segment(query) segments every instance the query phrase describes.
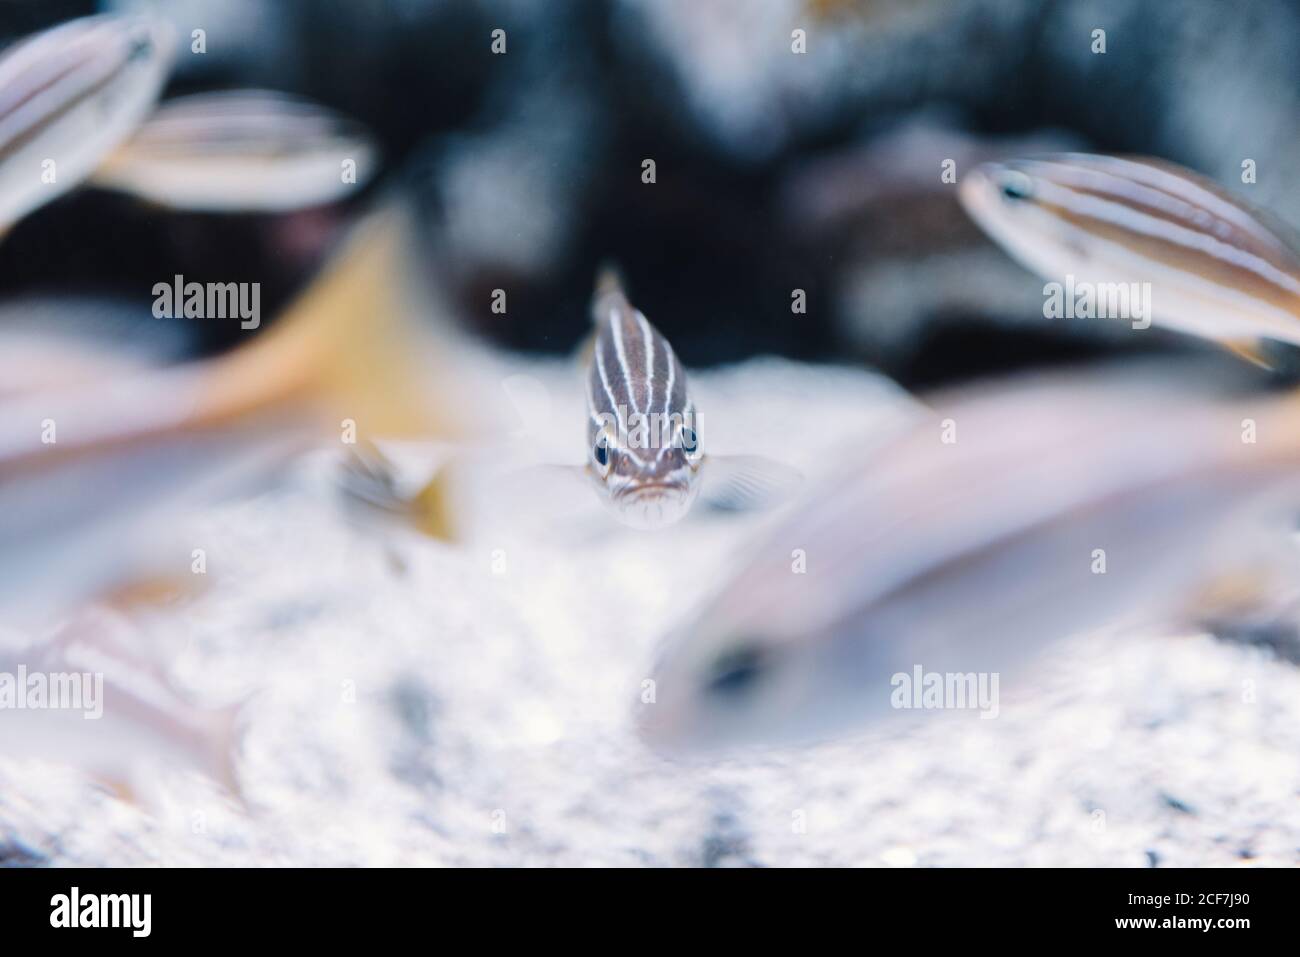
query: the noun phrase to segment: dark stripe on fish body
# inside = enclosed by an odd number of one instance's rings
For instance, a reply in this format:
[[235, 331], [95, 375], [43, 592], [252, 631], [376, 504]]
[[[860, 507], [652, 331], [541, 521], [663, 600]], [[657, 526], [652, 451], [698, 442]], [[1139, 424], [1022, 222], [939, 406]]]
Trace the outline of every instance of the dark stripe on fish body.
[[[1175, 269], [1256, 298], [1284, 310], [1300, 314], [1300, 257], [1238, 201], [1209, 183], [1159, 165], [1100, 157], [1067, 157], [1057, 161], [1042, 161], [1035, 172], [1050, 185], [1050, 194], [1038, 198], [1044, 208], [1077, 229]], [[1210, 249], [1194, 243], [1213, 243]]]
[[593, 308], [596, 331], [589, 381], [589, 389], [593, 413], [615, 415], [620, 405], [628, 413], [681, 413], [687, 401], [685, 373], [670, 345], [651, 323], [628, 303], [621, 291], [611, 290], [598, 293]]
[[1276, 256], [1294, 263], [1296, 254], [1239, 199], [1209, 180], [1168, 164], [1150, 160], [1132, 160], [1102, 156], [1071, 155], [1059, 162], [1045, 161], [1054, 172], [1053, 179], [1067, 186], [1133, 204], [1144, 212], [1213, 236], [1273, 262]]
[[163, 103], [130, 141], [130, 149], [134, 154], [165, 156], [184, 154], [208, 155], [214, 152], [244, 154], [259, 150], [268, 155], [288, 155], [326, 141], [366, 136], [362, 128], [325, 108], [297, 98], [268, 91], [238, 91], [187, 96]]
[[[18, 63], [16, 74], [0, 86], [0, 163], [34, 140], [70, 112], [107, 88], [140, 53], [138, 39], [128, 43], [121, 23], [103, 23], [84, 29], [64, 46], [51, 42], [56, 38], [39, 36], [8, 54], [25, 62]], [[44, 96], [51, 96], [58, 105], [41, 115], [27, 116], [34, 102]], [[139, 23], [131, 25], [133, 30], [139, 30]]]

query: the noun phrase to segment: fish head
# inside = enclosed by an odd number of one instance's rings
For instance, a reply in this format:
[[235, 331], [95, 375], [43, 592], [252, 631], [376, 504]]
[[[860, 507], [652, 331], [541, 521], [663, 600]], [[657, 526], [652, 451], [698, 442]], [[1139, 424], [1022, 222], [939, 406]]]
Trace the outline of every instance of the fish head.
[[818, 615], [815, 598], [809, 606], [802, 599], [804, 576], [792, 575], [787, 564], [781, 580], [744, 572], [736, 583], [667, 634], [642, 690], [635, 717], [639, 736], [654, 750], [671, 757], [706, 756], [758, 747], [803, 745], [827, 739], [870, 712], [888, 709], [889, 677], [895, 670], [884, 644], [849, 640], [864, 633], [856, 625], [851, 629]]
[[595, 480], [602, 500], [622, 524], [642, 530], [658, 529], [676, 523], [688, 512], [699, 490], [699, 474], [703, 456], [694, 420], [685, 421], [679, 415], [666, 422], [635, 423], [631, 430], [616, 428], [613, 420], [593, 423], [589, 431], [589, 455], [588, 470]]
[[131, 91], [127, 95], [133, 100], [152, 104], [168, 78], [177, 54], [177, 38], [174, 28], [166, 21], [147, 16], [138, 15], [125, 18], [111, 26], [118, 35], [125, 67], [118, 87]]
[[[0, 156], [0, 223], [12, 223], [70, 189], [86, 178], [137, 128], [153, 108], [169, 74], [174, 55], [175, 37], [169, 25], [150, 18], [107, 14], [72, 20], [15, 44], [0, 55]], [[37, 180], [26, 172], [33, 162], [48, 162], [50, 156], [60, 156], [57, 181]]]
[[99, 149], [104, 154], [117, 143], [128, 138], [153, 109], [173, 67], [177, 46], [176, 34], [171, 25], [165, 21], [145, 16], [116, 17], [111, 15], [89, 18], [93, 26], [87, 32], [87, 42], [95, 37], [99, 68], [111, 77], [87, 103], [91, 111], [104, 120], [109, 129], [96, 135], [105, 136], [105, 146]]
[[144, 15], [135, 15], [122, 18], [112, 27], [119, 33], [126, 48], [126, 58], [132, 63], [144, 65], [155, 61], [169, 67], [176, 56], [177, 39], [174, 29], [167, 21]]
[[[130, 133], [152, 108], [168, 76], [175, 58], [177, 45], [175, 30], [167, 21], [144, 15], [101, 14], [70, 21], [25, 40], [5, 55], [0, 76], [20, 86], [45, 78], [60, 69], [65, 86], [56, 91], [63, 98], [49, 104], [63, 106], [63, 114], [84, 102], [94, 103], [101, 122], [121, 127], [119, 139]], [[59, 115], [51, 113], [51, 125]]]
[[1099, 237], [1068, 208], [1066, 201], [1075, 194], [1080, 174], [1088, 175], [1085, 169], [1065, 156], [1039, 159], [984, 163], [964, 175], [959, 186], [959, 200], [976, 224], [1020, 263], [1041, 276], [1058, 277], [1073, 269], [1081, 269], [1104, 252]]

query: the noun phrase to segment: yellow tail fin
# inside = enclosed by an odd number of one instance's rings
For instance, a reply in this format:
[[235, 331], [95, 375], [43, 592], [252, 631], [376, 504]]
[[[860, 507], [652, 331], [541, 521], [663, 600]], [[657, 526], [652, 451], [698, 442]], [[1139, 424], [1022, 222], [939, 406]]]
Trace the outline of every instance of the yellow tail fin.
[[353, 419], [360, 434], [371, 436], [449, 436], [458, 434], [456, 401], [448, 380], [447, 356], [439, 354], [428, 331], [421, 326], [422, 314], [410, 258], [414, 232], [405, 212], [393, 203], [356, 225], [330, 263], [264, 334], [249, 344], [213, 362], [198, 419], [211, 422], [245, 414], [285, 400], [308, 400], [341, 420]]
[[361, 506], [363, 514], [377, 518], [387, 518], [432, 538], [447, 541], [455, 540], [458, 532], [453, 504], [457, 499], [453, 475], [454, 467], [451, 462], [440, 462], [433, 471], [432, 476], [412, 490], [409, 482], [399, 482], [397, 466], [373, 443], [365, 440], [350, 448], [343, 462], [340, 485], [346, 504]]

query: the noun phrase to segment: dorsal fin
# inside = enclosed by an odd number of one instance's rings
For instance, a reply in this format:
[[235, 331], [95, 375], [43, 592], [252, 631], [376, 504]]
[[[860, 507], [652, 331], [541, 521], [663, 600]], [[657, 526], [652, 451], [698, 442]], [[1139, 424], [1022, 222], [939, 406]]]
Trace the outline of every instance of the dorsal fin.
[[624, 285], [621, 271], [612, 261], [605, 261], [598, 270], [592, 301], [592, 321], [598, 323], [609, 316], [611, 309], [630, 308], [624, 290]]

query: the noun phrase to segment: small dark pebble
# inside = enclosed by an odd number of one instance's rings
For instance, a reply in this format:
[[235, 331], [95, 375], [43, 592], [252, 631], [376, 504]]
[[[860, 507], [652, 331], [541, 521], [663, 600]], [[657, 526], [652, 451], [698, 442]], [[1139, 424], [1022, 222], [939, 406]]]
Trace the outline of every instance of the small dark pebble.
[[722, 812], [714, 816], [711, 829], [702, 842], [700, 855], [702, 865], [707, 868], [728, 867], [750, 867], [757, 866], [751, 858], [748, 840], [734, 814]]
[[1162, 793], [1160, 797], [1162, 802], [1168, 807], [1178, 812], [1190, 815], [1196, 815], [1195, 809], [1178, 799], [1168, 794]]
[[404, 679], [395, 683], [390, 692], [393, 707], [404, 728], [419, 742], [429, 742], [433, 739], [434, 723], [439, 709], [438, 700], [435, 694], [423, 684], [412, 679]]
[[1264, 649], [1281, 661], [1300, 666], [1300, 630], [1295, 623], [1287, 621], [1217, 621], [1209, 623], [1209, 632], [1218, 640], [1225, 643], [1243, 645]]
[[19, 844], [0, 844], [0, 868], [20, 868], [43, 867], [48, 865], [48, 859], [37, 851]]

